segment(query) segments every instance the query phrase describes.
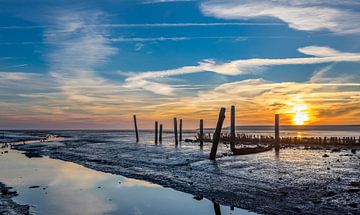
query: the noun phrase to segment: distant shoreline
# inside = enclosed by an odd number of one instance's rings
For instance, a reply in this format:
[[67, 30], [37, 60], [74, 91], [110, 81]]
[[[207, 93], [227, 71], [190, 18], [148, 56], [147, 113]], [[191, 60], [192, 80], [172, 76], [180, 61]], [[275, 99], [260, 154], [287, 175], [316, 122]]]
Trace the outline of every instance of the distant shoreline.
[[[123, 129], [113, 129], [91, 128], [78, 128], [74, 129], [70, 128], [62, 129], [53, 129], [31, 128], [5, 128], [0, 130], [0, 132], [3, 131], [120, 131], [127, 132], [134, 131], [134, 129], [133, 128]], [[297, 130], [304, 129], [308, 130], [320, 128], [346, 128], [344, 127], [351, 128], [360, 128], [360, 124], [357, 124], [353, 125], [300, 125], [302, 126], [296, 125], [280, 125], [280, 128], [284, 128]], [[274, 127], [274, 125], [240, 125], [235, 127], [238, 129], [249, 130], [253, 129], [262, 128], [270, 129]], [[153, 131], [153, 129], [151, 128], [147, 128], [143, 129], [139, 129], [139, 131]], [[184, 131], [192, 131], [197, 129], [199, 128], [184, 128]], [[229, 129], [228, 125], [227, 127], [223, 127], [224, 131], [225, 130]], [[206, 129], [216, 129], [214, 128], [209, 127], [207, 128], [203, 128]], [[168, 130], [172, 130], [170, 129], [165, 129]]]

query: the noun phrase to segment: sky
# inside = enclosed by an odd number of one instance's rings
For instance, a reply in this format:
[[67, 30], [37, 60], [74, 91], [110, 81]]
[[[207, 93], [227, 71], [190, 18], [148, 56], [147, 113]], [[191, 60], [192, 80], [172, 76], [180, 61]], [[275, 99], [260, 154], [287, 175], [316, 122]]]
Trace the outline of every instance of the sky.
[[360, 4], [358, 0], [271, 0], [114, 0], [60, 1], [42, 0], [0, 0], [0, 128], [7, 129], [125, 129], [133, 127], [132, 116], [137, 114], [139, 128], [152, 128], [156, 119], [170, 129], [173, 117], [183, 118], [185, 128], [198, 128], [199, 119], [204, 119], [206, 127], [215, 127], [220, 107], [227, 107], [227, 124], [231, 105], [236, 105], [236, 120], [238, 125], [272, 125], [276, 113], [280, 114], [281, 125], [347, 125], [360, 124]]

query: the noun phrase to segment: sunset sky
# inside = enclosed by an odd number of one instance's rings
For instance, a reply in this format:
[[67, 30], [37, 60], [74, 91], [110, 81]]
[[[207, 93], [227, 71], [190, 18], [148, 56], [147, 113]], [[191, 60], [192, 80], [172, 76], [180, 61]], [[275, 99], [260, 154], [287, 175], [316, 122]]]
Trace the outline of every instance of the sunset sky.
[[270, 1], [260, 0], [118, 0], [87, 1], [47, 0], [0, 0], [0, 128], [91, 129], [118, 129], [133, 128], [132, 115], [137, 114], [140, 128], [151, 128], [155, 119], [171, 128], [172, 117], [183, 118], [185, 128], [197, 128], [199, 118], [204, 118], [206, 127], [214, 127], [220, 107], [226, 107], [228, 112], [232, 104], [236, 105], [238, 125], [272, 125], [275, 112], [281, 114], [281, 123], [289, 125], [300, 124], [318, 125], [327, 124], [360, 124], [360, 2], [356, 0], [274, 0]]

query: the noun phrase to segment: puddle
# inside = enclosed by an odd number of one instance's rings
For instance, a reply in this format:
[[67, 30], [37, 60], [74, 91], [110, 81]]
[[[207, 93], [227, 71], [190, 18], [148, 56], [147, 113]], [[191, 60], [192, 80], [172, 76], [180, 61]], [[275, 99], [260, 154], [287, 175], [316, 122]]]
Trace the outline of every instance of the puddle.
[[47, 157], [37, 158], [27, 158], [18, 151], [10, 150], [8, 153], [0, 156], [0, 181], [14, 188], [20, 194], [13, 199], [20, 204], [32, 204], [31, 211], [37, 214], [75, 214], [79, 215], [84, 214], [132, 214], [136, 215], [145, 214], [219, 214], [231, 214], [235, 215], [244, 214], [255, 214], [244, 210], [236, 208], [232, 211], [230, 207], [215, 204], [208, 199], [195, 200], [192, 195], [177, 191], [144, 181], [127, 178], [122, 176], [105, 173], [89, 169], [74, 163], [51, 159]]

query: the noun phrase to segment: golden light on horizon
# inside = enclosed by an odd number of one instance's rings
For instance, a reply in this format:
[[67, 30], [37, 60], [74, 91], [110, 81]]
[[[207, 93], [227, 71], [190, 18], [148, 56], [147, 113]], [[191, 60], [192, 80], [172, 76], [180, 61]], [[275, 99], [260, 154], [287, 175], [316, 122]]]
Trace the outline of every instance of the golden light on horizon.
[[294, 126], [295, 125], [303, 125], [308, 124], [309, 120], [310, 120], [309, 113], [309, 109], [308, 105], [304, 104], [296, 104], [293, 109], [294, 115], [292, 121]]

